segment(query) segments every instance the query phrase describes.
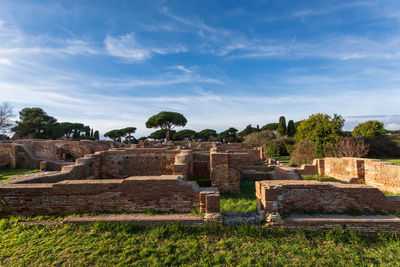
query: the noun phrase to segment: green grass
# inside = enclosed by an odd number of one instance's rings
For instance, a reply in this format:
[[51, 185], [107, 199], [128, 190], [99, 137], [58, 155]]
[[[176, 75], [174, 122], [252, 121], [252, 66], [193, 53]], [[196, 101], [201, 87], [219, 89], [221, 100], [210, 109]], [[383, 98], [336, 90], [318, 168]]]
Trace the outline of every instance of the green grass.
[[324, 175], [302, 175], [303, 179], [306, 180], [317, 180], [321, 182], [338, 182], [345, 183], [345, 182], [328, 176]]
[[24, 174], [40, 172], [40, 170], [32, 169], [3, 169], [1, 170], [0, 171], [0, 182], [4, 182], [7, 181], [12, 180], [12, 177], [18, 175], [24, 175]]
[[338, 230], [325, 233], [299, 231], [287, 233], [279, 231], [273, 232], [265, 228], [246, 226], [230, 227], [208, 226], [184, 226], [180, 225], [141, 227], [128, 224], [97, 223], [85, 226], [66, 225], [50, 226], [18, 226], [14, 220], [1, 219], [0, 224], [0, 265], [5, 266], [52, 266], [56, 265], [89, 266], [176, 266], [180, 265], [189, 266], [287, 266], [354, 266], [379, 265], [396, 266], [400, 264], [400, 236], [380, 235], [376, 237], [360, 237], [357, 233]]
[[393, 163], [396, 165], [400, 165], [400, 158], [394, 158], [390, 159], [388, 158], [383, 158], [385, 159], [380, 159], [383, 161]]
[[241, 189], [241, 194], [226, 193], [222, 193], [220, 198], [220, 202], [221, 210], [224, 211], [247, 212], [252, 211], [256, 211], [256, 206], [255, 185], [255, 181], [243, 180], [242, 179], [240, 187]]
[[[227, 193], [221, 193], [220, 203], [222, 211], [230, 211], [241, 212], [256, 211], [255, 183], [254, 181], [242, 180], [240, 185], [241, 189], [241, 194]], [[201, 177], [193, 179], [202, 187], [211, 187], [211, 182], [209, 177]]]
[[385, 191], [381, 190], [382, 193], [386, 196], [400, 196], [400, 193], [394, 193], [387, 191]]
[[272, 158], [278, 161], [280, 161], [284, 163], [289, 163], [291, 158], [290, 156], [277, 156], [279, 157], [274, 157]]

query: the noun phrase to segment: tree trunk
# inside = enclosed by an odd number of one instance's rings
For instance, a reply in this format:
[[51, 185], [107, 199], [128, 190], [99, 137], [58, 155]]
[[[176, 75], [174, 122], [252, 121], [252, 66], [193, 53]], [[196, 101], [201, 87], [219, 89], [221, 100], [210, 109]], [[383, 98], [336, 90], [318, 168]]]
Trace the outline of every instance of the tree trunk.
[[167, 128], [166, 135], [166, 141], [168, 144], [170, 137], [169, 139], [170, 132], [170, 128]]

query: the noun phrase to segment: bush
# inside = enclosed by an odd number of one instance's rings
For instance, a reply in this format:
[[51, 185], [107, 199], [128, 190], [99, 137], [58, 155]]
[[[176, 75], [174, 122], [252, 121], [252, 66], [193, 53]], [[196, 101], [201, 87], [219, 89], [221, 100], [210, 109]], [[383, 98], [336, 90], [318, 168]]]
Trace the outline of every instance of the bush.
[[294, 143], [293, 139], [286, 136], [278, 136], [273, 132], [269, 130], [265, 130], [260, 132], [255, 133], [245, 136], [244, 141], [247, 144], [251, 146], [257, 147], [261, 146], [265, 147], [266, 157], [274, 157], [288, 155], [290, 150]]
[[368, 155], [370, 145], [366, 142], [364, 138], [352, 137], [340, 137], [339, 142], [335, 145], [329, 144], [324, 145], [324, 152], [325, 156], [336, 157], [364, 157]]
[[293, 148], [293, 151], [291, 155], [291, 164], [297, 165], [306, 164], [310, 164], [316, 157], [317, 159], [317, 146], [315, 143], [308, 141], [301, 141], [303, 142], [296, 143]]
[[269, 130], [263, 130], [263, 131], [250, 134], [244, 137], [244, 143], [245, 143], [251, 146], [256, 147], [264, 146], [270, 141], [277, 138], [275, 133], [273, 131]]
[[355, 127], [352, 133], [352, 135], [358, 137], [375, 138], [383, 136], [385, 133], [384, 124], [381, 122], [375, 120], [371, 120], [360, 124]]
[[332, 117], [326, 114], [317, 113], [310, 116], [307, 120], [303, 120], [297, 128], [295, 136], [295, 140], [300, 143], [304, 141], [311, 142], [315, 144], [317, 150], [317, 154], [320, 158], [324, 156], [324, 151], [323, 146], [327, 144], [334, 145], [338, 142], [342, 132], [342, 128], [344, 123], [344, 119], [340, 116], [336, 114]]
[[395, 140], [387, 136], [384, 136], [380, 138], [370, 138], [366, 139], [367, 144], [368, 143], [370, 147], [370, 151], [369, 152], [368, 157], [373, 158], [397, 157], [400, 157], [400, 147], [398, 143], [394, 141]]

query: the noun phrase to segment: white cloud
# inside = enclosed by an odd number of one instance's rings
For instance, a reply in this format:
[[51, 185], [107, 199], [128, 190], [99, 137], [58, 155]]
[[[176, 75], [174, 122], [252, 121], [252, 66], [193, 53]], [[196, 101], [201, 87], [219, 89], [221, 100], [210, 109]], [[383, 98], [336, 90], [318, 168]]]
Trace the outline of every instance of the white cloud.
[[185, 67], [181, 65], [176, 65], [178, 66], [173, 66], [169, 68], [173, 69], [177, 69], [187, 73], [189, 73], [194, 72], [188, 68], [185, 68]]
[[183, 46], [178, 45], [167, 47], [161, 47], [145, 45], [139, 44], [135, 37], [136, 36], [132, 33], [126, 35], [115, 37], [108, 35], [105, 39], [104, 43], [107, 51], [109, 55], [116, 57], [122, 58], [128, 62], [134, 62], [143, 61], [149, 58], [154, 54], [169, 54], [185, 52], [188, 50]]

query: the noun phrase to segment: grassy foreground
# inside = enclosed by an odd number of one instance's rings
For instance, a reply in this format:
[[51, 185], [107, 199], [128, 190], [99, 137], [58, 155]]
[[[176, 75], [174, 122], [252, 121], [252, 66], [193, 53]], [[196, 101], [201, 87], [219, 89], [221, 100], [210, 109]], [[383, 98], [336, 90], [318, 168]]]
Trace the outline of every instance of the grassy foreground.
[[0, 182], [3, 182], [11, 180], [13, 176], [20, 175], [22, 175], [30, 173], [40, 172], [40, 170], [32, 169], [4, 169], [0, 170]]
[[2, 266], [74, 265], [137, 266], [171, 266], [184, 265], [207, 266], [224, 265], [237, 266], [294, 265], [299, 266], [374, 265], [381, 264], [394, 266], [400, 264], [400, 236], [381, 235], [373, 238], [361, 237], [357, 234], [338, 230], [327, 233], [307, 232], [299, 231], [290, 233], [274, 232], [264, 228], [247, 226], [231, 227], [207, 226], [192, 226], [172, 225], [168, 226], [140, 227], [128, 224], [97, 223], [92, 225], [82, 226], [69, 225], [49, 226], [19, 226], [12, 220], [2, 219], [0, 223], [0, 262]]

